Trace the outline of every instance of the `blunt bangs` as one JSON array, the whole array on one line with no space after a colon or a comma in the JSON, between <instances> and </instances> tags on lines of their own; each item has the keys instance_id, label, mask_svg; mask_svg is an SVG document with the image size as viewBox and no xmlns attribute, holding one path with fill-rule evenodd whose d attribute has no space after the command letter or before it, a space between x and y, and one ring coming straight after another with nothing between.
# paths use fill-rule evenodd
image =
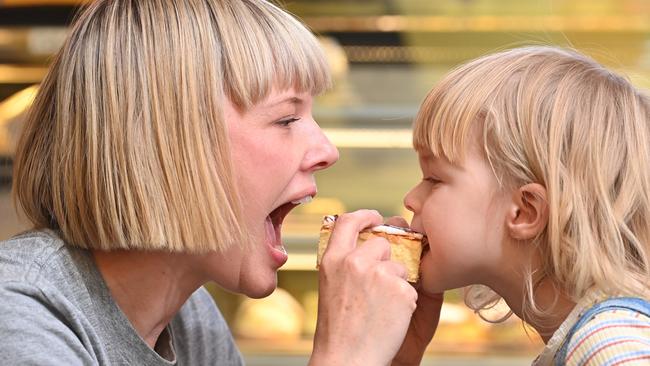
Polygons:
<instances>
[{"instance_id":1,"label":"blunt bangs","mask_svg":"<svg viewBox=\"0 0 650 366\"><path fill-rule=\"evenodd\" d=\"M413 133L413 145L415 150L419 152L430 152L433 156L444 158L455 164L462 162L467 146L467 140L476 127L484 121L487 114L490 96L495 86L485 84L481 74L486 66L473 62L455 69L449 74L430 91L423 102L414 122Z\"/></svg>"},{"instance_id":2,"label":"blunt bangs","mask_svg":"<svg viewBox=\"0 0 650 366\"><path fill-rule=\"evenodd\" d=\"M263 100L275 89L282 90L293 88L298 92L307 92L317 96L331 87L330 69L323 51L314 35L300 22L289 14L270 3L261 3L245 0L224 2L224 11L236 13L238 17L222 17L227 23L220 28L224 49L224 65L226 93L232 102L241 108L246 109ZM233 19L237 21L229 24Z\"/></svg>"}]
</instances>

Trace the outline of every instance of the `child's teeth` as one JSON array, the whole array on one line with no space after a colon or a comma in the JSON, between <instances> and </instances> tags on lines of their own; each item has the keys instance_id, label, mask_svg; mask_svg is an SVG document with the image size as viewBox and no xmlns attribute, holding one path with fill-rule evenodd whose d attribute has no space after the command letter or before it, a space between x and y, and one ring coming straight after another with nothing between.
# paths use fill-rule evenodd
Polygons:
<instances>
[{"instance_id":1,"label":"child's teeth","mask_svg":"<svg viewBox=\"0 0 650 366\"><path fill-rule=\"evenodd\" d=\"M312 196L307 196L298 200L291 201L292 204L297 204L295 205L301 204L308 203L312 201Z\"/></svg>"}]
</instances>

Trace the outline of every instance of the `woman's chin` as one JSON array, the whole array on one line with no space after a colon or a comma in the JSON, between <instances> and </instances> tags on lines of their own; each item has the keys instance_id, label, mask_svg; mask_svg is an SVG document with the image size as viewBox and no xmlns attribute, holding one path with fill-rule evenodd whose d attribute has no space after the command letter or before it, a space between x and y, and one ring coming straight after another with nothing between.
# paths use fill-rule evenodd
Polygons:
<instances>
[{"instance_id":1,"label":"woman's chin","mask_svg":"<svg viewBox=\"0 0 650 366\"><path fill-rule=\"evenodd\" d=\"M259 279L246 284L240 288L240 292L248 297L257 299L266 297L270 295L277 287L277 274L272 279L268 279L262 280Z\"/></svg>"}]
</instances>

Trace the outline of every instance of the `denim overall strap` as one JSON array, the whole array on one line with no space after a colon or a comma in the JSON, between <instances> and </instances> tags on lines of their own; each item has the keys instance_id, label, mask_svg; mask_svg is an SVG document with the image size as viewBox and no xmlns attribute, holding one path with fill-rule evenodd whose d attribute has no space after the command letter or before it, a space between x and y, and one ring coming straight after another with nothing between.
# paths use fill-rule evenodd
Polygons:
<instances>
[{"instance_id":1,"label":"denim overall strap","mask_svg":"<svg viewBox=\"0 0 650 366\"><path fill-rule=\"evenodd\" d=\"M555 357L555 366L563 366L568 352L569 341L575 332L596 315L602 312L614 309L622 309L635 311L650 317L650 302L641 298L629 297L623 297L619 298L612 298L599 303L595 305L585 312L571 329L568 333L562 346Z\"/></svg>"}]
</instances>

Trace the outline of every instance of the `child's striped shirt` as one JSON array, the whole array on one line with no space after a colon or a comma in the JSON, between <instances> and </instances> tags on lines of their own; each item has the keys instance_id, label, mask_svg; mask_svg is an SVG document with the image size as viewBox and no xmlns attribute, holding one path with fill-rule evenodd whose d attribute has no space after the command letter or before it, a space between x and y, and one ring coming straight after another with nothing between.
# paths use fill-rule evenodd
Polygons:
<instances>
[{"instance_id":1,"label":"child's striped shirt","mask_svg":"<svg viewBox=\"0 0 650 366\"><path fill-rule=\"evenodd\" d=\"M650 317L629 309L610 309L595 315L574 333L569 341L565 361L566 366L586 366L590 365L605 366L623 365L625 366L650 365Z\"/></svg>"}]
</instances>

